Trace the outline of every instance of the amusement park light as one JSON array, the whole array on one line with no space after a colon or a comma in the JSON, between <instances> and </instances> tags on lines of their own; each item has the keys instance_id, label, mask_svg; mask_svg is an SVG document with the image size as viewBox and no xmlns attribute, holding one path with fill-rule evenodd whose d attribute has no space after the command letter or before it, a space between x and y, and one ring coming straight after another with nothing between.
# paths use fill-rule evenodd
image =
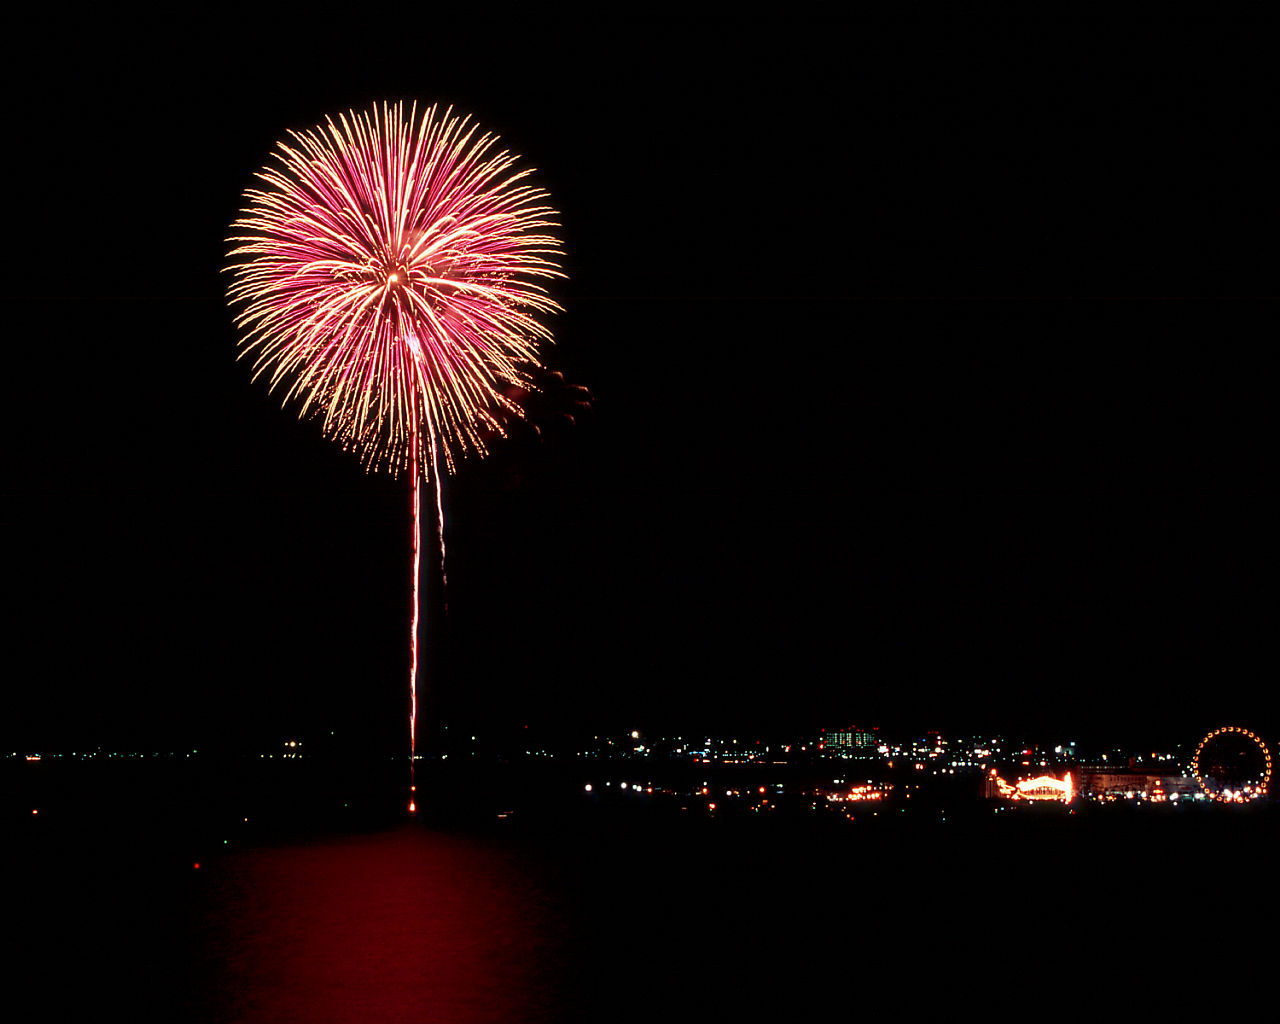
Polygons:
<instances>
[{"instance_id":1,"label":"amusement park light","mask_svg":"<svg viewBox=\"0 0 1280 1024\"><path fill-rule=\"evenodd\" d=\"M1227 726L1212 731L1201 740L1192 759L1192 773L1205 797L1222 802L1241 803L1261 797L1267 793L1272 773L1272 759L1270 751L1261 738L1249 730L1236 726ZM1262 777L1252 784L1245 784L1242 790L1223 789L1215 792L1206 782L1201 765L1202 754L1209 743L1217 737L1229 733L1233 733L1244 737L1256 745L1261 752L1263 763Z\"/></svg>"}]
</instances>

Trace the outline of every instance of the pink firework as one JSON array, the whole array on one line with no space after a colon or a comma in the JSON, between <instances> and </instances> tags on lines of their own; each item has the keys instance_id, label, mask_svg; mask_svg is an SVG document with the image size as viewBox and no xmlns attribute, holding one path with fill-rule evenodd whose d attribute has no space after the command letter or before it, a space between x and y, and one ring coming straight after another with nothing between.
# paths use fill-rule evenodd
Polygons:
<instances>
[{"instance_id":1,"label":"pink firework","mask_svg":"<svg viewBox=\"0 0 1280 1024\"><path fill-rule=\"evenodd\" d=\"M486 438L504 432L504 423L521 414L509 391L530 388L540 345L552 337L537 317L559 309L540 282L561 276L553 211L510 154L465 118L400 104L344 115L281 142L235 222L228 268L242 356L304 415L318 416L325 433L361 455L367 467L411 474L414 527L410 737L411 766L416 755L416 701L421 482L424 475L436 485L437 531L440 527L440 461L451 472L459 455L486 452Z\"/></svg>"}]
</instances>

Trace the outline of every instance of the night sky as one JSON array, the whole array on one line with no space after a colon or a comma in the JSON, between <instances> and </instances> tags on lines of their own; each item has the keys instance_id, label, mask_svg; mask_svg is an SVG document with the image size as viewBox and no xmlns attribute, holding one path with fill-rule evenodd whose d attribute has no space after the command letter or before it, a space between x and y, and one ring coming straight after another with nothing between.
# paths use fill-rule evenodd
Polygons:
<instances>
[{"instance_id":1,"label":"night sky","mask_svg":"<svg viewBox=\"0 0 1280 1024\"><path fill-rule=\"evenodd\" d=\"M358 25L143 24L115 12L98 22L16 24L5 74L5 455L3 481L6 665L0 748L262 743L329 732L395 748L405 729L410 518L407 482L370 475L249 378L223 297L225 237L253 174L285 131L373 101L419 98L467 111L532 166L562 215L568 273L546 365L593 396L570 426L571 392L549 376L524 429L446 482L447 615L434 579L426 632L430 720L458 728L804 730L856 722L903 730L978 728L1185 742L1228 722L1276 736L1274 371L1278 153L1274 29L1266 25L825 21L416 24L401 11L366 39Z\"/></svg>"}]
</instances>

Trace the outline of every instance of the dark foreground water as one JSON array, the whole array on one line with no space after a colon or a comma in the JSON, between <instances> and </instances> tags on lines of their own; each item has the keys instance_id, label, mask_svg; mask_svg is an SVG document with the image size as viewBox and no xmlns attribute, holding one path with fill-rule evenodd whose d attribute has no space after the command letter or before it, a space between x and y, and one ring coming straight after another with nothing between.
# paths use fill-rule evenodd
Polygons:
<instances>
[{"instance_id":1,"label":"dark foreground water","mask_svg":"<svg viewBox=\"0 0 1280 1024\"><path fill-rule=\"evenodd\" d=\"M585 811L548 827L386 825L361 831L264 838L196 851L154 829L28 831L7 848L5 931L16 952L4 962L10 1007L31 1001L43 1020L267 1021L362 1022L688 1021L917 1018L956 1013L990 1019L1104 1020L1238 1016L1273 984L1277 901L1273 816L1061 815L865 829L840 823L676 820L622 814L607 818Z\"/></svg>"}]
</instances>

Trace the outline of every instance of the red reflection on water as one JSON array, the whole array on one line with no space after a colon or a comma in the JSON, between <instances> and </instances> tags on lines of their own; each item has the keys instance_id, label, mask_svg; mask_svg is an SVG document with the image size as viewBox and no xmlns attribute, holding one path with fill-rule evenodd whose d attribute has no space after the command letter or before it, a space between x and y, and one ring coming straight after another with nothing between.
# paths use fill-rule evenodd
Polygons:
<instances>
[{"instance_id":1,"label":"red reflection on water","mask_svg":"<svg viewBox=\"0 0 1280 1024\"><path fill-rule=\"evenodd\" d=\"M390 833L332 840L313 845L243 851L209 866L213 880L199 937L202 961L193 1010L211 1020L340 1022L510 1022L559 1019L567 956L560 906L531 862L495 845L410 827Z\"/></svg>"}]
</instances>

